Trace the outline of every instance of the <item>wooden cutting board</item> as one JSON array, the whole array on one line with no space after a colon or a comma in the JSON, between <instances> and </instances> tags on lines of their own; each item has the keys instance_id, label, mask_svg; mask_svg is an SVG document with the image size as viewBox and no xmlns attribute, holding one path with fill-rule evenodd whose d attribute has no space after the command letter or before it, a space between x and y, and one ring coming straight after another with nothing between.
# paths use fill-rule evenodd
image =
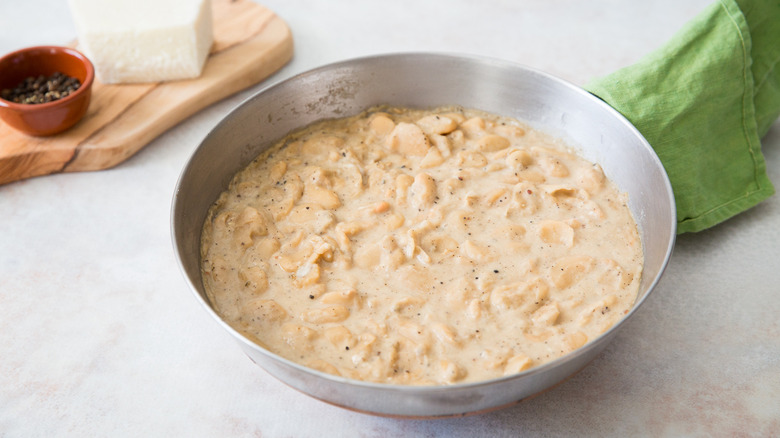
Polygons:
<instances>
[{"instance_id":1,"label":"wooden cutting board","mask_svg":"<svg viewBox=\"0 0 780 438\"><path fill-rule=\"evenodd\" d=\"M201 76L196 79L146 84L105 85L95 80L89 109L84 118L71 129L51 137L34 137L25 135L0 122L0 184L53 173L87 171L106 169L123 162L165 131L205 107L228 96L258 83L279 69L291 59L293 52L292 36L287 24L270 10L249 0L212 0L214 43Z\"/></svg>"}]
</instances>

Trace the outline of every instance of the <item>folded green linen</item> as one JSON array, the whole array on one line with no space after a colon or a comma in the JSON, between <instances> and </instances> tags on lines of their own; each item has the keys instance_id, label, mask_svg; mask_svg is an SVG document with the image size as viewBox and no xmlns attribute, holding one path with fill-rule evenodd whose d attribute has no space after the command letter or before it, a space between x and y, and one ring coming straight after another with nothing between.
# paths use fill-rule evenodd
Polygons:
<instances>
[{"instance_id":1,"label":"folded green linen","mask_svg":"<svg viewBox=\"0 0 780 438\"><path fill-rule=\"evenodd\" d=\"M780 114L780 0L718 0L686 25L667 43L635 64L590 82L584 87L612 106L630 120L654 148L669 175L675 195L678 219L678 233L699 231L713 226L754 206L775 192L767 176L760 140Z\"/></svg>"}]
</instances>

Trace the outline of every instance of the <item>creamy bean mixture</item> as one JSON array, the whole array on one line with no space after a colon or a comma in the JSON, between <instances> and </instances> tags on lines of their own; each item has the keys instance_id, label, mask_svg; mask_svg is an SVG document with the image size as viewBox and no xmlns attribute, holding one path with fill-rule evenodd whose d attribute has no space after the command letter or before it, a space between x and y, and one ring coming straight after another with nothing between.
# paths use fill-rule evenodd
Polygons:
<instances>
[{"instance_id":1,"label":"creamy bean mixture","mask_svg":"<svg viewBox=\"0 0 780 438\"><path fill-rule=\"evenodd\" d=\"M576 350L608 329L627 313L635 301L642 268L642 251L637 229L622 195L597 166L578 157L560 142L513 119L450 106L430 111L380 107L350 118L320 122L287 137L240 172L211 209L202 234L202 270L206 290L217 312L233 327L272 352L318 370L360 380L395 384L440 385L483 380L520 372Z\"/></svg>"}]
</instances>

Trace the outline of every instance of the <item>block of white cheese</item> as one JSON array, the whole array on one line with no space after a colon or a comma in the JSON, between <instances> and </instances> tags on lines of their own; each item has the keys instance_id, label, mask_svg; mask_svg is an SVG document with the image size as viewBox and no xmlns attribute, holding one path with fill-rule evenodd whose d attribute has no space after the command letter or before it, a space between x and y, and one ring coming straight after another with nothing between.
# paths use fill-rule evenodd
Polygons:
<instances>
[{"instance_id":1,"label":"block of white cheese","mask_svg":"<svg viewBox=\"0 0 780 438\"><path fill-rule=\"evenodd\" d=\"M156 82L192 78L200 76L213 41L211 0L69 0L79 42L79 47L94 64L97 79L106 84Z\"/></svg>"}]
</instances>

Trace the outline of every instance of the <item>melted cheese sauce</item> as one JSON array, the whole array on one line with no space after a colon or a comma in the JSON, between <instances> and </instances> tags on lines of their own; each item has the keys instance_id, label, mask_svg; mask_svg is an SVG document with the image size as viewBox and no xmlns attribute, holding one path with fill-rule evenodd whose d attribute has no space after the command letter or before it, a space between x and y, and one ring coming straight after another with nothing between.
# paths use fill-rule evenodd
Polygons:
<instances>
[{"instance_id":1,"label":"melted cheese sauce","mask_svg":"<svg viewBox=\"0 0 780 438\"><path fill-rule=\"evenodd\" d=\"M211 209L202 234L202 268L205 287L216 310L230 325L269 350L288 359L325 372L361 380L394 384L437 385L485 380L526 370L571 352L603 333L627 313L635 301L642 268L642 247L625 199L597 166L578 157L559 142L515 120L455 107L426 111L395 108L375 109L354 117L317 123L284 139L241 171Z\"/></svg>"}]
</instances>

